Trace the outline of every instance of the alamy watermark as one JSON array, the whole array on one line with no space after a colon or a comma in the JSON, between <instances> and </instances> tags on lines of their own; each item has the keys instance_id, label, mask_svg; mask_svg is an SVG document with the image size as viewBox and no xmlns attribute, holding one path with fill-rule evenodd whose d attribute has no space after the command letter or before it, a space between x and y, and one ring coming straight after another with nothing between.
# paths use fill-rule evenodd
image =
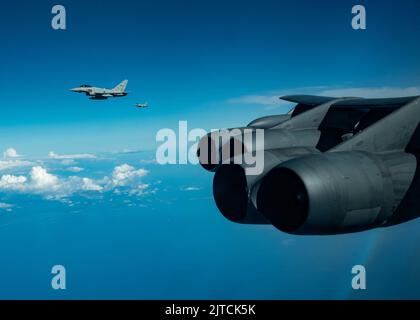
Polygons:
<instances>
[{"instance_id":1,"label":"alamy watermark","mask_svg":"<svg viewBox=\"0 0 420 320\"><path fill-rule=\"evenodd\" d=\"M352 273L354 276L351 283L353 289L356 290L366 290L366 268L362 265L354 265L352 269Z\"/></svg>"},{"instance_id":2,"label":"alamy watermark","mask_svg":"<svg viewBox=\"0 0 420 320\"><path fill-rule=\"evenodd\" d=\"M366 30L366 10L364 6L362 5L356 5L352 7L352 14L354 15L351 22L352 28L355 30Z\"/></svg>"},{"instance_id":3,"label":"alamy watermark","mask_svg":"<svg viewBox=\"0 0 420 320\"><path fill-rule=\"evenodd\" d=\"M51 27L55 30L66 30L67 26L66 25L66 10L64 6L62 5L54 5L51 10L51 13L54 15L51 21Z\"/></svg>"},{"instance_id":4,"label":"alamy watermark","mask_svg":"<svg viewBox=\"0 0 420 320\"><path fill-rule=\"evenodd\" d=\"M51 270L51 274L55 275L51 278L51 285L52 289L57 290L65 290L66 288L66 270L64 266L60 265L54 265Z\"/></svg>"},{"instance_id":5,"label":"alamy watermark","mask_svg":"<svg viewBox=\"0 0 420 320\"><path fill-rule=\"evenodd\" d=\"M156 152L156 159L157 163L162 165L173 164L200 164L217 166L224 164L234 164L243 165L246 175L258 175L262 173L264 169L264 129L258 129L249 128L239 129L222 129L224 130L212 129L209 134L205 129L196 128L189 131L187 121L179 121L178 126L178 132L172 129L166 128L159 130L156 135L156 141L160 144Z\"/></svg>"}]
</instances>

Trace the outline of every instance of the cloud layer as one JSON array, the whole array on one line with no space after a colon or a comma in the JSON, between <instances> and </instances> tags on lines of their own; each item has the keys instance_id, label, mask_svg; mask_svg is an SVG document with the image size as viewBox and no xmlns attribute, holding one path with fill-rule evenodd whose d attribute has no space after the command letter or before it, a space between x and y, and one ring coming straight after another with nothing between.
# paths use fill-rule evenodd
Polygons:
<instances>
[{"instance_id":1,"label":"cloud layer","mask_svg":"<svg viewBox=\"0 0 420 320\"><path fill-rule=\"evenodd\" d=\"M149 172L142 168L136 168L127 164L118 165L113 168L109 176L106 175L98 179L94 179L90 177L70 176L60 176L49 171L45 166L44 161L33 162L20 159L14 159L19 156L15 149L8 149L3 153L8 156L6 160L0 160L0 171L8 169L13 173L12 169L20 168L19 172L27 170L26 174L14 174L10 172L0 175L0 192L9 193L16 193L40 195L47 199L62 199L76 194L95 193L111 192L142 196L151 192L149 185L141 181ZM72 164L75 159L91 159L97 157L90 154L82 154L60 155L54 153L50 153L48 158L61 160L55 163L63 165L68 165L70 160ZM74 174L82 172L84 168L73 166L63 170Z\"/></svg>"},{"instance_id":2,"label":"cloud layer","mask_svg":"<svg viewBox=\"0 0 420 320\"><path fill-rule=\"evenodd\" d=\"M11 148L7 149L3 154L3 156L5 159L10 158L17 158L22 156L18 154L16 150L17 149Z\"/></svg>"},{"instance_id":3,"label":"cloud layer","mask_svg":"<svg viewBox=\"0 0 420 320\"><path fill-rule=\"evenodd\" d=\"M123 165L115 167L112 174L112 184L115 186L125 186L130 185L137 180L147 175L148 171L144 169L137 169L137 170L133 167L127 164L123 164Z\"/></svg>"},{"instance_id":4,"label":"cloud layer","mask_svg":"<svg viewBox=\"0 0 420 320\"><path fill-rule=\"evenodd\" d=\"M101 179L96 180L91 178L74 176L66 177L60 177L47 171L44 167L38 166L34 166L27 175L19 175L5 174L0 177L0 191L5 192L16 192L20 193L41 195L49 199L59 199L71 196L76 193L91 192L106 192L113 191L117 193L124 193L140 195L146 194L146 190L149 186L140 180L147 175L148 171L141 169L137 169L127 164L114 167L111 178L106 176Z\"/></svg>"},{"instance_id":5,"label":"cloud layer","mask_svg":"<svg viewBox=\"0 0 420 320\"><path fill-rule=\"evenodd\" d=\"M23 160L0 160L0 171L3 171L9 169L32 166L33 164L32 162Z\"/></svg>"},{"instance_id":6,"label":"cloud layer","mask_svg":"<svg viewBox=\"0 0 420 320\"><path fill-rule=\"evenodd\" d=\"M66 160L71 159L94 159L97 157L93 154L74 154L60 155L52 151L48 153L49 158L54 159Z\"/></svg>"},{"instance_id":7,"label":"cloud layer","mask_svg":"<svg viewBox=\"0 0 420 320\"><path fill-rule=\"evenodd\" d=\"M240 104L261 105L266 107L266 109L273 109L281 106L288 105L291 103L279 99L280 96L295 94L309 94L325 96L340 97L351 97L374 98L401 97L406 96L415 96L420 95L420 87L412 86L414 87L369 87L329 88L322 87L293 89L287 91L283 90L259 95L247 95L230 99L227 102L231 104Z\"/></svg>"}]
</instances>

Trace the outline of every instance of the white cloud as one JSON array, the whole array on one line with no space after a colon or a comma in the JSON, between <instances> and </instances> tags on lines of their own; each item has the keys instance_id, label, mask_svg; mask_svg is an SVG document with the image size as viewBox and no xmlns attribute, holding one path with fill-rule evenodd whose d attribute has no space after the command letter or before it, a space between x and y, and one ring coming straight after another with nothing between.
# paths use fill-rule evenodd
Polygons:
<instances>
[{"instance_id":1,"label":"white cloud","mask_svg":"<svg viewBox=\"0 0 420 320\"><path fill-rule=\"evenodd\" d=\"M114 153L121 154L134 154L143 152L143 150L137 149L129 149L125 148L127 149L123 149L119 151L117 151Z\"/></svg>"},{"instance_id":2,"label":"white cloud","mask_svg":"<svg viewBox=\"0 0 420 320\"><path fill-rule=\"evenodd\" d=\"M84 171L84 169L80 167L74 166L75 167L70 167L66 169L67 171L71 172L76 173Z\"/></svg>"},{"instance_id":3,"label":"white cloud","mask_svg":"<svg viewBox=\"0 0 420 320\"><path fill-rule=\"evenodd\" d=\"M17 158L22 156L18 154L16 150L17 149L11 148L10 148L5 151L4 150L3 156L5 159L10 158Z\"/></svg>"},{"instance_id":4,"label":"white cloud","mask_svg":"<svg viewBox=\"0 0 420 320\"><path fill-rule=\"evenodd\" d=\"M0 160L0 171L8 169L29 166L33 165L33 163L28 161L17 159L15 158L23 157L17 153L16 149L12 148L9 148L3 152L3 156L4 160Z\"/></svg>"},{"instance_id":5,"label":"white cloud","mask_svg":"<svg viewBox=\"0 0 420 320\"><path fill-rule=\"evenodd\" d=\"M103 189L103 187L98 184L95 183L92 179L88 178L82 178L82 182L81 189L87 191L102 191Z\"/></svg>"},{"instance_id":6,"label":"white cloud","mask_svg":"<svg viewBox=\"0 0 420 320\"><path fill-rule=\"evenodd\" d=\"M61 179L57 176L49 173L45 168L38 166L32 168L27 177L22 175L18 176L14 175L3 175L0 179L0 191L12 191L24 193L44 195L47 199L60 199L69 196L78 191L101 191L103 188L92 180L88 178L70 177L66 179Z\"/></svg>"},{"instance_id":7,"label":"white cloud","mask_svg":"<svg viewBox=\"0 0 420 320\"><path fill-rule=\"evenodd\" d=\"M104 187L100 185L100 183L93 180L93 179L85 177L77 177L73 176L65 180L63 186L63 190L67 191L67 194L70 195L77 192L82 191L95 191L99 192L105 189L104 188Z\"/></svg>"},{"instance_id":8,"label":"white cloud","mask_svg":"<svg viewBox=\"0 0 420 320\"><path fill-rule=\"evenodd\" d=\"M11 212L13 207L14 207L14 205L6 203L4 203L0 202L0 210L3 210L7 212Z\"/></svg>"},{"instance_id":9,"label":"white cloud","mask_svg":"<svg viewBox=\"0 0 420 320\"><path fill-rule=\"evenodd\" d=\"M75 176L65 177L60 177L49 172L44 168L40 166L33 166L27 175L19 175L5 174L0 177L0 191L7 192L15 192L40 195L48 199L62 200L76 193L93 192L102 192L113 191L120 194L125 194L143 196L155 192L157 189L150 189L148 184L142 182L141 179L149 173L144 169L137 169L127 164L117 166L113 169L111 178L106 176L101 179L96 180L86 177L79 177Z\"/></svg>"},{"instance_id":10,"label":"white cloud","mask_svg":"<svg viewBox=\"0 0 420 320\"><path fill-rule=\"evenodd\" d=\"M47 172L47 170L39 166L35 166L37 167L33 167L30 173L30 177L31 179L32 185L35 189L44 190L52 188L52 189L60 187L59 186L59 181L58 177Z\"/></svg>"},{"instance_id":11,"label":"white cloud","mask_svg":"<svg viewBox=\"0 0 420 320\"><path fill-rule=\"evenodd\" d=\"M63 165L67 165L65 166L69 165L73 165L77 162L72 159L65 159L61 161L62 166Z\"/></svg>"},{"instance_id":12,"label":"white cloud","mask_svg":"<svg viewBox=\"0 0 420 320\"><path fill-rule=\"evenodd\" d=\"M69 160L76 159L94 159L97 157L93 154L74 154L60 155L52 151L47 155L52 159L65 159Z\"/></svg>"},{"instance_id":13,"label":"white cloud","mask_svg":"<svg viewBox=\"0 0 420 320\"><path fill-rule=\"evenodd\" d=\"M25 188L25 184L27 180L27 178L23 176L7 175L2 175L0 179L0 190L6 190L23 191Z\"/></svg>"},{"instance_id":14,"label":"white cloud","mask_svg":"<svg viewBox=\"0 0 420 320\"><path fill-rule=\"evenodd\" d=\"M156 193L157 188L153 188L148 184L142 182L142 178L146 176L150 172L142 168L137 169L127 164L123 164L114 168L111 179L108 179L107 187L112 190L117 194L121 194L125 193L129 195L136 196L144 196Z\"/></svg>"},{"instance_id":15,"label":"white cloud","mask_svg":"<svg viewBox=\"0 0 420 320\"><path fill-rule=\"evenodd\" d=\"M157 190L157 188L150 189L150 185L148 184L140 184L135 187L132 188L129 192L130 195L143 196L155 193Z\"/></svg>"},{"instance_id":16,"label":"white cloud","mask_svg":"<svg viewBox=\"0 0 420 320\"><path fill-rule=\"evenodd\" d=\"M137 169L137 170L133 167L127 164L123 164L123 165L115 167L112 174L112 184L115 186L127 186L131 184L136 182L136 180L145 176L148 174L148 171L144 169Z\"/></svg>"},{"instance_id":17,"label":"white cloud","mask_svg":"<svg viewBox=\"0 0 420 320\"><path fill-rule=\"evenodd\" d=\"M0 160L0 171L8 169L16 168L21 167L25 167L32 166L33 164L32 162L23 160Z\"/></svg>"},{"instance_id":18,"label":"white cloud","mask_svg":"<svg viewBox=\"0 0 420 320\"><path fill-rule=\"evenodd\" d=\"M187 187L182 190L187 191L198 191L202 189L198 187L196 187L190 186L192 187Z\"/></svg>"},{"instance_id":19,"label":"white cloud","mask_svg":"<svg viewBox=\"0 0 420 320\"><path fill-rule=\"evenodd\" d=\"M374 98L387 98L392 97L415 96L420 95L420 87L408 87L404 88L400 87L369 87L365 88L359 87L353 88L340 88L323 90L317 94L322 95L336 97L351 97Z\"/></svg>"},{"instance_id":20,"label":"white cloud","mask_svg":"<svg viewBox=\"0 0 420 320\"><path fill-rule=\"evenodd\" d=\"M230 99L226 102L233 104L243 104L261 105L266 107L266 109L274 109L284 105L288 105L291 103L279 99L280 96L291 94L307 94L336 97L350 97L373 98L404 97L402 96L415 96L420 95L420 87L413 86L411 87L355 87L339 88L317 87L313 87L285 90L267 93L268 94L254 95L247 95Z\"/></svg>"},{"instance_id":21,"label":"white cloud","mask_svg":"<svg viewBox=\"0 0 420 320\"><path fill-rule=\"evenodd\" d=\"M17 176L8 174L6 175L2 175L0 179L0 191L13 191L34 194L47 194L52 196L56 196L57 198L62 197L68 193L63 191L65 189L63 184L58 177L47 172L47 170L39 166L37 166L32 168L27 177L22 175Z\"/></svg>"}]
</instances>

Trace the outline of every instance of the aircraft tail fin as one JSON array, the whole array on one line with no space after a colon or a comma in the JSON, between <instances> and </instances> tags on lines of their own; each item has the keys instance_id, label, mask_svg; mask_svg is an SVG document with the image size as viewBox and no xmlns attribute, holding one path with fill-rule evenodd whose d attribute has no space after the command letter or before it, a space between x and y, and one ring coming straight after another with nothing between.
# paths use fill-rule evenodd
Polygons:
<instances>
[{"instance_id":1,"label":"aircraft tail fin","mask_svg":"<svg viewBox=\"0 0 420 320\"><path fill-rule=\"evenodd\" d=\"M383 152L405 150L413 142L411 142L418 128L420 128L420 97L413 97L412 101L401 107L384 118L375 123L361 132L330 150L330 152L341 151L352 151L354 150L376 152Z\"/></svg>"},{"instance_id":2,"label":"aircraft tail fin","mask_svg":"<svg viewBox=\"0 0 420 320\"><path fill-rule=\"evenodd\" d=\"M128 82L128 80L125 80L123 81L114 88L113 90L117 92L124 92L127 86Z\"/></svg>"}]
</instances>

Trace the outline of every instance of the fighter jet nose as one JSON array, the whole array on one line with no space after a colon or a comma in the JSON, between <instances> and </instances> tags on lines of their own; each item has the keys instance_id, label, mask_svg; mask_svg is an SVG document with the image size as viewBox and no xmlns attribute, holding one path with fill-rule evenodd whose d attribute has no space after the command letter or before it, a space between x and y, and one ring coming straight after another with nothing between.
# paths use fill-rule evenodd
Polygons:
<instances>
[{"instance_id":1,"label":"fighter jet nose","mask_svg":"<svg viewBox=\"0 0 420 320\"><path fill-rule=\"evenodd\" d=\"M78 88L74 88L70 89L70 91L74 92L78 92Z\"/></svg>"}]
</instances>

